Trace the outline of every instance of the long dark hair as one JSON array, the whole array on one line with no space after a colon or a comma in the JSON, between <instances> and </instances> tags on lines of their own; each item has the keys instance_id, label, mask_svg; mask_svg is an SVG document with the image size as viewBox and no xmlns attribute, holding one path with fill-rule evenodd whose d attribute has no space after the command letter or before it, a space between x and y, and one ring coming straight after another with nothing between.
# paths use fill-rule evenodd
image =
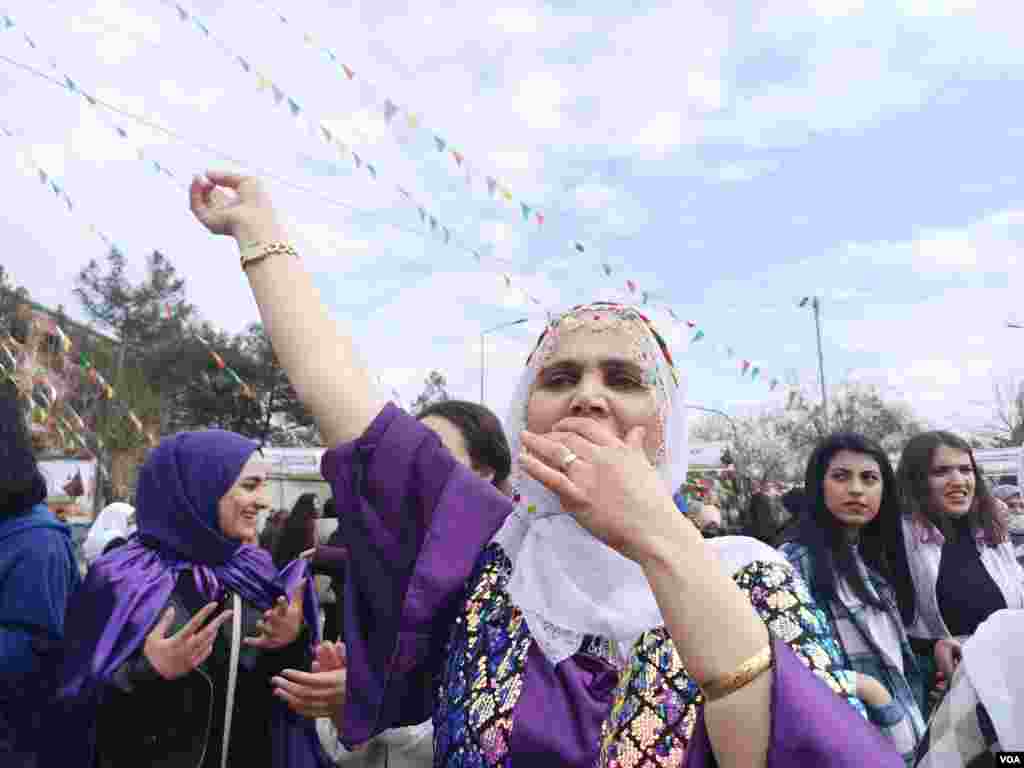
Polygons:
<instances>
[{"instance_id":1,"label":"long dark hair","mask_svg":"<svg viewBox=\"0 0 1024 768\"><path fill-rule=\"evenodd\" d=\"M935 452L941 445L967 453L969 457L974 476L974 496L968 515L971 531L983 530L988 546L997 546L1006 540L1005 527L999 522L996 510L996 502L984 478L979 470L971 447L966 441L954 434L944 431L932 431L916 435L905 446L899 463L898 476L902 493L902 504L906 512L929 521L948 539L955 539L957 535L950 520L932 508L930 501L929 477Z\"/></svg>"},{"instance_id":2,"label":"long dark hair","mask_svg":"<svg viewBox=\"0 0 1024 768\"><path fill-rule=\"evenodd\" d=\"M884 450L874 441L855 433L834 433L820 442L809 459L805 475L805 499L802 518L793 538L808 548L813 562L812 590L826 599L836 599L838 583L844 578L858 599L881 610L887 606L870 592L856 563L845 528L828 509L825 502L824 483L830 462L841 450L868 456L877 462L882 478L882 497L878 515L859 531L859 552L865 563L886 580L895 592L898 608L905 623L912 623L915 612L915 594L903 542L900 496L893 468Z\"/></svg>"},{"instance_id":3,"label":"long dark hair","mask_svg":"<svg viewBox=\"0 0 1024 768\"><path fill-rule=\"evenodd\" d=\"M417 418L421 420L429 416L434 416L443 418L455 426L462 435L474 469L489 469L493 472L492 485L501 488L511 472L511 457L509 445L500 421L495 414L482 405L468 401L458 400L445 400L430 404L417 414Z\"/></svg>"},{"instance_id":4,"label":"long dark hair","mask_svg":"<svg viewBox=\"0 0 1024 768\"><path fill-rule=\"evenodd\" d=\"M756 493L752 495L745 517L744 535L757 539L773 547L778 543L778 539L789 518L789 512L785 508L780 500L763 493Z\"/></svg>"},{"instance_id":5,"label":"long dark hair","mask_svg":"<svg viewBox=\"0 0 1024 768\"><path fill-rule=\"evenodd\" d=\"M300 496L296 502L273 546L273 560L280 569L297 558L304 551L316 546L316 493L307 493Z\"/></svg>"},{"instance_id":6,"label":"long dark hair","mask_svg":"<svg viewBox=\"0 0 1024 768\"><path fill-rule=\"evenodd\" d=\"M39 470L33 451L25 414L12 388L4 385L0 390L0 519L29 512L33 506L44 501L47 495L46 483Z\"/></svg>"}]
</instances>

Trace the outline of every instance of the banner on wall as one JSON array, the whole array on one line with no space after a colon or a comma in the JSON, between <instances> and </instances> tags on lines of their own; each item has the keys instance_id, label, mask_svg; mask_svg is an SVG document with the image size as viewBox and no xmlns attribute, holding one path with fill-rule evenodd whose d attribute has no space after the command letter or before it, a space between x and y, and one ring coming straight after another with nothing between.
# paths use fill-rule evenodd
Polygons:
<instances>
[{"instance_id":1,"label":"banner on wall","mask_svg":"<svg viewBox=\"0 0 1024 768\"><path fill-rule=\"evenodd\" d=\"M39 460L38 467L47 484L47 502L51 507L58 506L64 507L68 517L91 517L93 508L96 485L97 464L95 460L67 459Z\"/></svg>"}]
</instances>

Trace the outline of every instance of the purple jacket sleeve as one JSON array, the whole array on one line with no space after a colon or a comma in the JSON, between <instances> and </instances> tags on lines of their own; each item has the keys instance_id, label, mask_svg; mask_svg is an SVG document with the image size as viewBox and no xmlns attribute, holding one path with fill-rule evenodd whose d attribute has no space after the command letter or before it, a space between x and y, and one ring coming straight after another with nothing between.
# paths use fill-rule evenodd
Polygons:
<instances>
[{"instance_id":1,"label":"purple jacket sleeve","mask_svg":"<svg viewBox=\"0 0 1024 768\"><path fill-rule=\"evenodd\" d=\"M807 765L822 768L901 768L905 762L881 733L807 668L784 641L774 639L775 664L772 671L771 716L771 731L767 768L802 768ZM718 765L712 751L703 711L701 707L686 756L685 768L713 768Z\"/></svg>"},{"instance_id":2,"label":"purple jacket sleeve","mask_svg":"<svg viewBox=\"0 0 1024 768\"><path fill-rule=\"evenodd\" d=\"M348 658L347 693L342 742L351 748L387 728L424 722L432 713L434 682L466 582L479 555L511 510L511 501L478 476L456 462L434 433L391 403L385 407L361 437L326 453L322 463L322 473L332 487L339 516L339 527L350 552L344 592L344 632Z\"/></svg>"}]
</instances>

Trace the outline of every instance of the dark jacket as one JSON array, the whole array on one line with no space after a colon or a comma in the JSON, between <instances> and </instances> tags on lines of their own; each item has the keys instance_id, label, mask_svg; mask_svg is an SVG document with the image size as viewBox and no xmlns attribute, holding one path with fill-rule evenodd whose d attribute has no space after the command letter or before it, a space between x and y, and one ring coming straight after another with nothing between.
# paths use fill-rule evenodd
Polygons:
<instances>
[{"instance_id":1,"label":"dark jacket","mask_svg":"<svg viewBox=\"0 0 1024 768\"><path fill-rule=\"evenodd\" d=\"M220 768L230 653L231 623L226 623L220 631L212 654L198 669L172 682L159 677L140 650L116 672L112 685L106 687L97 722L97 768L126 768L130 766L153 766L157 768ZM263 651L242 645L230 740L229 765L239 768L264 768L270 766L273 743L268 725L272 708L286 706L274 698L270 679L286 668L309 670L311 661L304 629L298 640L286 648L275 651ZM205 603L196 590L189 570L180 575L167 605L175 607L174 633L178 631ZM254 636L262 612L243 603L243 637Z\"/></svg>"},{"instance_id":2,"label":"dark jacket","mask_svg":"<svg viewBox=\"0 0 1024 768\"><path fill-rule=\"evenodd\" d=\"M17 768L36 766L37 752L49 721L48 706L56 686L56 673L63 644L65 611L68 600L81 581L73 553L69 528L58 520L44 504L38 504L24 514L0 519L0 767Z\"/></svg>"}]
</instances>

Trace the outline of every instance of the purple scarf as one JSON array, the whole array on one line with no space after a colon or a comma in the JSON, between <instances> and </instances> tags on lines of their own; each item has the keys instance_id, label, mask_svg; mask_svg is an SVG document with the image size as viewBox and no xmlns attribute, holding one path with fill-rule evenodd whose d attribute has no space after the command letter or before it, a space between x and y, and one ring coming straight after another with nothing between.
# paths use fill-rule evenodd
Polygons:
<instances>
[{"instance_id":1,"label":"purple scarf","mask_svg":"<svg viewBox=\"0 0 1024 768\"><path fill-rule=\"evenodd\" d=\"M65 762L53 764L92 766L95 749L95 719L105 685L120 666L140 649L168 600L181 570L192 569L199 593L216 602L229 590L263 611L271 607L278 597L303 589L304 620L311 629L311 647L319 641L318 603L307 561L295 561L279 573L266 550L225 538L218 530L218 501L234 484L246 462L258 448L257 443L227 431L183 432L163 440L150 454L140 472L137 490L138 533L125 544L97 560L69 607L66 623L67 653L60 680L60 703L63 713L59 751ZM302 768L327 765L312 721L294 714L275 699L272 723L275 768Z\"/></svg>"}]
</instances>

